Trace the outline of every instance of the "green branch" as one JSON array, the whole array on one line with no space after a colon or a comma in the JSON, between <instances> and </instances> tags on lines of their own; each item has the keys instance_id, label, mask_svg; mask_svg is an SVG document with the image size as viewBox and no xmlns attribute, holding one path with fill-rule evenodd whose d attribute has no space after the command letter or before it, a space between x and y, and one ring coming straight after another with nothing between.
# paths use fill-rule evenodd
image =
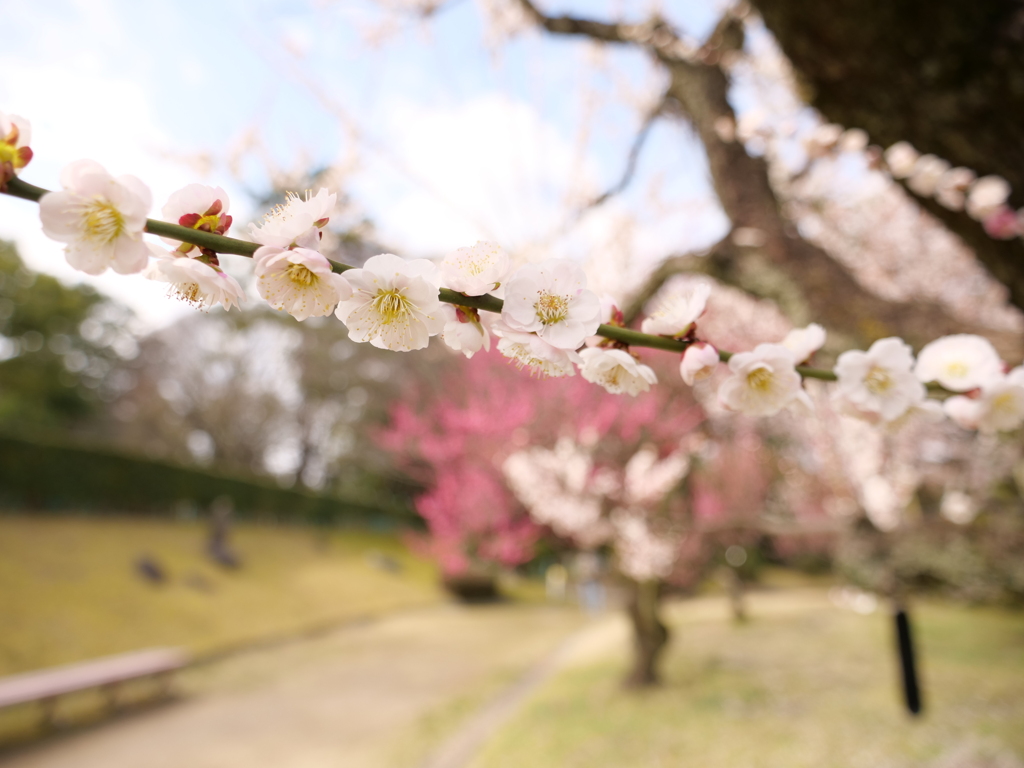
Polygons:
<instances>
[{"instance_id":1,"label":"green branch","mask_svg":"<svg viewBox=\"0 0 1024 768\"><path fill-rule=\"evenodd\" d=\"M251 257L261 245L233 238L201 231L162 221L147 219L145 232L189 243L222 254L231 254ZM601 324L596 332L602 337L631 346L651 348L680 353L684 352L691 343L667 337L651 335L618 326ZM441 287L439 297L443 302L495 313L502 312L503 301L491 295L469 296ZM37 203L49 191L23 181L16 177L8 182L6 194ZM803 377L832 381L836 380L835 374L831 371L798 365L796 369ZM354 267L331 260L335 272L343 272ZM728 362L733 353L719 350L721 361Z\"/></svg>"}]
</instances>

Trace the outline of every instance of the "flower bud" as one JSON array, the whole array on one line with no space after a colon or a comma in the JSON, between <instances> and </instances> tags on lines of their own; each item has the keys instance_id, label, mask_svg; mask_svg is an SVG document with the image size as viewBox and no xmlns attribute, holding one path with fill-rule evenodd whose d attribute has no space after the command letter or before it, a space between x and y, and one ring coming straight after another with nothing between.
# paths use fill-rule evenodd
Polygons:
<instances>
[{"instance_id":1,"label":"flower bud","mask_svg":"<svg viewBox=\"0 0 1024 768\"><path fill-rule=\"evenodd\" d=\"M994 239L1007 240L1017 237L1021 232L1017 214L1013 209L1004 204L994 211L984 219L983 226L987 234Z\"/></svg>"},{"instance_id":2,"label":"flower bud","mask_svg":"<svg viewBox=\"0 0 1024 768\"><path fill-rule=\"evenodd\" d=\"M4 190L8 181L14 177L32 160L33 152L29 146L31 131L28 121L17 116L9 115L0 112L0 191Z\"/></svg>"},{"instance_id":3,"label":"flower bud","mask_svg":"<svg viewBox=\"0 0 1024 768\"><path fill-rule=\"evenodd\" d=\"M696 382L707 378L713 374L719 362L719 355L716 349L708 343L699 341L689 346L684 352L680 365L680 373L685 383L692 386Z\"/></svg>"}]
</instances>

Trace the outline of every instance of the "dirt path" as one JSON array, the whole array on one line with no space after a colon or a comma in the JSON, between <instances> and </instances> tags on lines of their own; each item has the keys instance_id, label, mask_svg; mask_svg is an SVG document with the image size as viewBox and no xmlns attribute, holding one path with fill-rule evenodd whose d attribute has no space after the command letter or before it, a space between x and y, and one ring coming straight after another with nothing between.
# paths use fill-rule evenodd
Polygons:
<instances>
[{"instance_id":1,"label":"dirt path","mask_svg":"<svg viewBox=\"0 0 1024 768\"><path fill-rule=\"evenodd\" d=\"M191 672L181 682L185 695L180 701L44 744L6 759L8 768L338 768L383 768L396 764L395 745L417 731L424 716L461 698L492 690L507 690L453 735L431 761L444 766L457 766L557 664L553 661L566 653L565 639L584 623L577 612L540 607L504 606L469 608L446 606L407 613L278 648L251 652ZM464 743L452 754L443 750L461 738Z\"/></svg>"},{"instance_id":2,"label":"dirt path","mask_svg":"<svg viewBox=\"0 0 1024 768\"><path fill-rule=\"evenodd\" d=\"M467 768L484 744L511 718L530 695L559 671L568 666L584 663L627 641L627 628L621 616L607 615L572 633L552 652L529 668L517 681L508 686L468 718L459 724L458 728L421 763L420 768Z\"/></svg>"}]
</instances>

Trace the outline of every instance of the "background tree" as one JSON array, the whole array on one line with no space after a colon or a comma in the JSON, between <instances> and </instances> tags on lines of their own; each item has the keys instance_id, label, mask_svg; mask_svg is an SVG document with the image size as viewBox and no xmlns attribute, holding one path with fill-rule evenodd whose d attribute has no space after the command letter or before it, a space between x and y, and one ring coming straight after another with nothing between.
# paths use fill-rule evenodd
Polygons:
<instances>
[{"instance_id":1,"label":"background tree","mask_svg":"<svg viewBox=\"0 0 1024 768\"><path fill-rule=\"evenodd\" d=\"M137 355L137 346L131 331L131 311L86 286L66 286L55 278L36 273L25 266L11 243L0 242L0 430L35 437L94 436L105 432L102 417L107 403L129 384L128 377L121 372L123 363Z\"/></svg>"},{"instance_id":2,"label":"background tree","mask_svg":"<svg viewBox=\"0 0 1024 768\"><path fill-rule=\"evenodd\" d=\"M485 567L488 561L508 565L527 561L540 526L565 544L585 551L611 545L628 593L627 605L634 632L634 665L627 682L645 686L657 682L656 664L669 633L658 612L666 578L678 586L693 586L708 561L692 519L692 503L680 484L690 468L691 439L705 416L682 384L673 385L666 371L666 383L635 399L611 394L578 376L570 379L535 379L513 373L497 353L479 353L440 380L422 385L393 406L390 427L381 434L382 444L402 457L402 466L428 488L415 504L428 523L433 551L447 571L457 573L472 566Z\"/></svg>"},{"instance_id":3,"label":"background tree","mask_svg":"<svg viewBox=\"0 0 1024 768\"><path fill-rule=\"evenodd\" d=\"M799 74L805 98L830 121L866 130L874 141L885 147L906 140L917 148L984 175L995 174L1008 180L1012 189L1010 205L1024 207L1024 152L1019 136L1024 117L1024 12L1015 0L969 3L947 0L889 3L882 0L846 0L826 5L804 0L756 0L755 6ZM1024 242L1018 238L1002 241L987 235L980 224L962 212L952 211L927 198L918 196L918 202L964 240L996 279L1008 286L1013 304L1024 309Z\"/></svg>"},{"instance_id":4,"label":"background tree","mask_svg":"<svg viewBox=\"0 0 1024 768\"><path fill-rule=\"evenodd\" d=\"M898 335L919 344L941 334L965 330L938 302L915 295L897 301L874 294L823 248L802 235L785 214L766 159L750 152L736 132L737 118L729 99L732 82L730 71L742 52L750 8L741 4L727 11L712 34L696 49L664 18L655 14L640 22L610 22L579 16L547 15L532 0L518 0L528 19L550 34L588 39L604 45L624 46L644 52L663 72L668 81L663 103L651 115L675 115L692 124L705 151L712 185L722 209L732 225L732 232L699 258L692 254L672 255L657 269L626 314L634 317L669 277L682 271L699 270L756 294L775 298L790 297L778 303L797 325L814 319L856 345L889 335ZM648 128L645 121L640 141Z\"/></svg>"}]
</instances>

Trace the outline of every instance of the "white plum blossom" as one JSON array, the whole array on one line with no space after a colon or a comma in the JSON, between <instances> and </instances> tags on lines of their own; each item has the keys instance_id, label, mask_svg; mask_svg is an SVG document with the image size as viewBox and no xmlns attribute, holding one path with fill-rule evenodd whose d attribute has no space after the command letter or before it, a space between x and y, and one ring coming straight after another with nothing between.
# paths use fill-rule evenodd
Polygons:
<instances>
[{"instance_id":1,"label":"white plum blossom","mask_svg":"<svg viewBox=\"0 0 1024 768\"><path fill-rule=\"evenodd\" d=\"M945 207L951 210L962 210L965 202L965 191L974 182L976 175L972 170L962 167L957 167L949 170L939 179L935 193L936 200Z\"/></svg>"},{"instance_id":2,"label":"white plum blossom","mask_svg":"<svg viewBox=\"0 0 1024 768\"><path fill-rule=\"evenodd\" d=\"M660 458L656 447L644 444L627 462L624 469L622 486L622 501L632 507L652 507L658 503L674 489L689 472L691 465L690 455L682 450L676 450L668 455Z\"/></svg>"},{"instance_id":3,"label":"white plum blossom","mask_svg":"<svg viewBox=\"0 0 1024 768\"><path fill-rule=\"evenodd\" d=\"M484 295L497 289L506 279L511 269L511 262L508 256L498 244L486 241L479 241L474 246L460 248L448 254L439 265L443 283L446 287L470 296Z\"/></svg>"},{"instance_id":4,"label":"white plum blossom","mask_svg":"<svg viewBox=\"0 0 1024 768\"><path fill-rule=\"evenodd\" d=\"M537 446L518 451L509 456L502 465L502 470L513 492L537 523L551 526L559 536L572 536L582 546L593 546L606 542L612 533L611 526L602 519L602 499L606 484L594 469L593 461L589 450L568 437L560 437L553 449Z\"/></svg>"},{"instance_id":5,"label":"white plum blossom","mask_svg":"<svg viewBox=\"0 0 1024 768\"><path fill-rule=\"evenodd\" d=\"M818 158L826 155L836 146L843 134L843 127L834 123L817 125L802 142L805 150L810 158Z\"/></svg>"},{"instance_id":6,"label":"white plum blossom","mask_svg":"<svg viewBox=\"0 0 1024 768\"><path fill-rule=\"evenodd\" d=\"M903 519L903 512L908 501L899 494L893 484L886 477L879 475L874 475L863 481L860 486L861 503L867 516L873 525L880 530L886 532L894 530L900 525Z\"/></svg>"},{"instance_id":7,"label":"white plum blossom","mask_svg":"<svg viewBox=\"0 0 1024 768\"><path fill-rule=\"evenodd\" d=\"M1010 194L1011 190L1009 183L999 176L991 175L977 179L970 187L966 202L966 210L971 217L979 221L984 221L1004 205Z\"/></svg>"},{"instance_id":8,"label":"white plum blossom","mask_svg":"<svg viewBox=\"0 0 1024 768\"><path fill-rule=\"evenodd\" d=\"M688 347L683 354L680 364L680 374L686 384L692 386L697 382L710 377L715 371L720 361L719 353L713 346L705 342L698 341Z\"/></svg>"},{"instance_id":9,"label":"white plum blossom","mask_svg":"<svg viewBox=\"0 0 1024 768\"><path fill-rule=\"evenodd\" d=\"M940 180L944 174L950 170L950 163L934 155L928 154L920 157L915 164L907 183L908 187L921 196L928 197L935 193Z\"/></svg>"},{"instance_id":10,"label":"white plum blossom","mask_svg":"<svg viewBox=\"0 0 1024 768\"><path fill-rule=\"evenodd\" d=\"M90 160L79 160L68 165L61 171L60 180L64 190L45 194L38 205L43 232L50 238L67 244L65 251L67 261L75 269L94 275L102 274L108 267L121 274L140 272L147 265L149 250L142 238L152 201L150 190L137 177L129 175L113 177L99 164Z\"/></svg>"},{"instance_id":11,"label":"white plum blossom","mask_svg":"<svg viewBox=\"0 0 1024 768\"><path fill-rule=\"evenodd\" d=\"M666 577L674 569L682 540L679 531L660 530L653 525L649 514L689 471L690 457L680 449L660 459L656 448L644 445L619 471L595 465L590 447L564 435L552 449L537 446L518 451L505 460L502 469L510 487L535 521L552 527L558 535L573 538L580 547L592 547L613 542L620 569L627 575L640 580ZM605 510L612 505L611 515L604 516Z\"/></svg>"},{"instance_id":12,"label":"white plum blossom","mask_svg":"<svg viewBox=\"0 0 1024 768\"><path fill-rule=\"evenodd\" d=\"M270 246L258 248L254 255L257 292L272 308L287 312L298 320L302 321L312 316L316 317L329 315L338 303L352 296L352 287L345 277L333 273L330 262L316 251L301 247L288 250Z\"/></svg>"},{"instance_id":13,"label":"white plum blossom","mask_svg":"<svg viewBox=\"0 0 1024 768\"><path fill-rule=\"evenodd\" d=\"M900 141L885 150L884 157L887 167L894 178L901 179L908 177L913 171L920 155L908 142Z\"/></svg>"},{"instance_id":14,"label":"white plum blossom","mask_svg":"<svg viewBox=\"0 0 1024 768\"><path fill-rule=\"evenodd\" d=\"M790 350L797 364L807 361L812 355L823 347L826 339L825 329L817 323L813 323L804 328L791 330L780 344Z\"/></svg>"},{"instance_id":15,"label":"white plum blossom","mask_svg":"<svg viewBox=\"0 0 1024 768\"><path fill-rule=\"evenodd\" d=\"M919 353L914 372L919 380L926 383L935 381L947 389L960 392L971 390L1002 374L1003 366L998 353L986 338L969 334L956 334L938 339L927 344Z\"/></svg>"},{"instance_id":16,"label":"white plum blossom","mask_svg":"<svg viewBox=\"0 0 1024 768\"><path fill-rule=\"evenodd\" d=\"M675 337L684 336L705 310L711 287L707 282L700 282L688 290L671 294L660 301L651 315L643 320L641 327L642 333Z\"/></svg>"},{"instance_id":17,"label":"white plum blossom","mask_svg":"<svg viewBox=\"0 0 1024 768\"><path fill-rule=\"evenodd\" d=\"M152 261L143 274L146 278L156 281L169 283L171 295L199 309L207 309L220 303L227 309L238 306L244 295L244 291L235 279L218 268L201 260L173 254L152 244L149 249L158 257Z\"/></svg>"},{"instance_id":18,"label":"white plum blossom","mask_svg":"<svg viewBox=\"0 0 1024 768\"><path fill-rule=\"evenodd\" d=\"M806 392L801 388L801 376L796 372L792 354L788 349L778 344L760 344L751 352L734 354L727 363L732 374L721 386L718 393L719 401L726 409L754 416L771 416L789 406L799 403L811 408L812 404Z\"/></svg>"},{"instance_id":19,"label":"white plum blossom","mask_svg":"<svg viewBox=\"0 0 1024 768\"><path fill-rule=\"evenodd\" d=\"M368 259L362 268L348 271L346 276L354 291L351 297L338 303L336 315L348 327L350 339L357 342L369 342L376 347L400 351L410 351L427 347L430 337L441 333L445 329L446 319L439 297L440 275L435 264L425 259L405 260L393 254L380 254Z\"/></svg>"},{"instance_id":20,"label":"white plum blossom","mask_svg":"<svg viewBox=\"0 0 1024 768\"><path fill-rule=\"evenodd\" d=\"M265 216L261 225L250 224L250 233L254 241L263 245L273 246L285 249L295 247L318 249L321 235L321 228L327 224L336 204L336 195L321 187L314 196L308 190L304 197L292 192L287 193L285 203L277 206Z\"/></svg>"},{"instance_id":21,"label":"white plum blossom","mask_svg":"<svg viewBox=\"0 0 1024 768\"><path fill-rule=\"evenodd\" d=\"M919 406L925 399L926 391L924 386L913 373L914 360L911 348L899 338L892 337L875 341L867 352L852 350L841 354L834 369L838 379L837 394L857 410L877 414L886 422L901 418L909 409Z\"/></svg>"},{"instance_id":22,"label":"white plum blossom","mask_svg":"<svg viewBox=\"0 0 1024 768\"><path fill-rule=\"evenodd\" d=\"M650 386L657 383L657 376L651 368L638 362L629 352L619 349L594 347L583 350L579 354L583 361L580 370L581 376L587 381L598 384L611 394L628 394L633 396L649 390Z\"/></svg>"},{"instance_id":23,"label":"white plum blossom","mask_svg":"<svg viewBox=\"0 0 1024 768\"><path fill-rule=\"evenodd\" d=\"M163 219L171 223L209 233L224 235L231 226L232 218L228 213L230 202L228 195L222 188L195 183L186 186L171 194L162 210ZM181 253L196 255L200 252L195 246L168 238L161 238L164 242L176 246Z\"/></svg>"},{"instance_id":24,"label":"white plum blossom","mask_svg":"<svg viewBox=\"0 0 1024 768\"><path fill-rule=\"evenodd\" d=\"M650 524L643 514L617 507L610 515L610 520L615 532L615 552L619 569L622 573L635 580L642 581L667 578L672 572L678 558L680 541L678 536L657 535L651 528Z\"/></svg>"},{"instance_id":25,"label":"white plum blossom","mask_svg":"<svg viewBox=\"0 0 1024 768\"><path fill-rule=\"evenodd\" d=\"M601 324L607 324L614 321L623 324L623 316L621 311L618 307L618 302L614 296L604 293L599 296L600 309L599 318Z\"/></svg>"},{"instance_id":26,"label":"white plum blossom","mask_svg":"<svg viewBox=\"0 0 1024 768\"><path fill-rule=\"evenodd\" d=\"M600 323L600 302L596 294L586 288L586 277L581 267L568 259L550 259L538 264L526 265L513 274L506 286L502 320L511 329L523 332L536 332L541 339L553 346L565 350L574 350L580 347L588 337L595 333Z\"/></svg>"},{"instance_id":27,"label":"white plum blossom","mask_svg":"<svg viewBox=\"0 0 1024 768\"><path fill-rule=\"evenodd\" d=\"M513 360L520 369L526 367L533 374L555 378L575 375L575 364L582 364L582 358L576 351L557 348L535 334L514 330L501 321L496 321L491 328L499 338L497 349L502 355Z\"/></svg>"},{"instance_id":28,"label":"white plum blossom","mask_svg":"<svg viewBox=\"0 0 1024 768\"><path fill-rule=\"evenodd\" d=\"M936 400L925 398L909 407L902 415L890 420L885 420L880 413L860 408L849 401L837 390L833 390L831 404L836 413L851 420L856 420L872 426L881 434L897 435L914 423L937 423L945 418L942 404Z\"/></svg>"},{"instance_id":29,"label":"white plum blossom","mask_svg":"<svg viewBox=\"0 0 1024 768\"><path fill-rule=\"evenodd\" d=\"M31 127L29 121L15 115L10 115L0 112L0 190L4 189L8 181L15 176L32 160L33 152L29 146L31 139Z\"/></svg>"},{"instance_id":30,"label":"white plum blossom","mask_svg":"<svg viewBox=\"0 0 1024 768\"><path fill-rule=\"evenodd\" d=\"M977 430L980 421L981 411L977 400L964 396L955 396L947 399L942 405L944 413L957 425L968 430Z\"/></svg>"},{"instance_id":31,"label":"white plum blossom","mask_svg":"<svg viewBox=\"0 0 1024 768\"><path fill-rule=\"evenodd\" d=\"M1002 431L1012 431L1024 424L1024 367L1018 367L1008 375L996 377L983 384L977 397L955 396L946 400L942 406L949 418L962 427L990 434Z\"/></svg>"},{"instance_id":32,"label":"white plum blossom","mask_svg":"<svg viewBox=\"0 0 1024 768\"><path fill-rule=\"evenodd\" d=\"M839 151L855 153L864 151L868 146L870 142L870 138L865 130L857 128L852 128L844 131L838 142Z\"/></svg>"},{"instance_id":33,"label":"white plum blossom","mask_svg":"<svg viewBox=\"0 0 1024 768\"><path fill-rule=\"evenodd\" d=\"M951 489L944 492L939 509L941 515L955 524L964 525L971 523L980 511L976 502L964 491Z\"/></svg>"},{"instance_id":34,"label":"white plum blossom","mask_svg":"<svg viewBox=\"0 0 1024 768\"><path fill-rule=\"evenodd\" d=\"M450 348L456 351L460 351L468 358L472 358L475 353L481 350L490 351L491 336L485 320L474 310L442 303L441 310L445 318L445 324L441 334L442 341Z\"/></svg>"}]
</instances>

